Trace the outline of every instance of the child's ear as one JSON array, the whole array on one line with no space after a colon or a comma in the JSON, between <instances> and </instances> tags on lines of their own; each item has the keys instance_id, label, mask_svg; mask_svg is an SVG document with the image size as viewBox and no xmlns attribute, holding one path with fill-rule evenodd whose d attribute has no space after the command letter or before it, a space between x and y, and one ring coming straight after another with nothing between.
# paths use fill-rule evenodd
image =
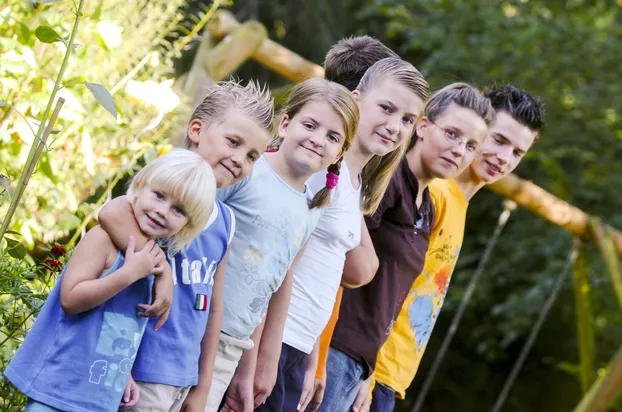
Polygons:
<instances>
[{"instance_id":1,"label":"child's ear","mask_svg":"<svg viewBox=\"0 0 622 412\"><path fill-rule=\"evenodd\" d=\"M287 114L284 114L281 119L279 123L278 131L279 137L284 138L285 134L286 131L289 124L289 118Z\"/></svg>"},{"instance_id":2,"label":"child's ear","mask_svg":"<svg viewBox=\"0 0 622 412\"><path fill-rule=\"evenodd\" d=\"M420 137L421 138L430 125L430 121L427 117L423 116L419 120L416 125L415 129L416 131L416 135Z\"/></svg>"},{"instance_id":3,"label":"child's ear","mask_svg":"<svg viewBox=\"0 0 622 412\"><path fill-rule=\"evenodd\" d=\"M352 95L354 99L358 102L360 98L360 91L359 91L355 89L356 90L352 91Z\"/></svg>"},{"instance_id":4,"label":"child's ear","mask_svg":"<svg viewBox=\"0 0 622 412\"><path fill-rule=\"evenodd\" d=\"M335 161L332 163L337 163L341 161L344 154L346 150L343 146L342 148L337 156Z\"/></svg>"},{"instance_id":5,"label":"child's ear","mask_svg":"<svg viewBox=\"0 0 622 412\"><path fill-rule=\"evenodd\" d=\"M201 132L205 126L202 120L198 119L193 119L190 123L187 128L187 136L194 144L198 144L200 139Z\"/></svg>"}]
</instances>

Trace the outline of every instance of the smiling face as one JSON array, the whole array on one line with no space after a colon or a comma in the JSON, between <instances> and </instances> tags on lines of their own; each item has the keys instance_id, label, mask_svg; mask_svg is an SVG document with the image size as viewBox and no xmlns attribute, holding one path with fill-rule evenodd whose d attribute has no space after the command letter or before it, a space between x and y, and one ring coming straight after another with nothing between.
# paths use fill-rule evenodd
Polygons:
<instances>
[{"instance_id":1,"label":"smiling face","mask_svg":"<svg viewBox=\"0 0 622 412\"><path fill-rule=\"evenodd\" d=\"M209 127L202 119L194 119L188 126L188 137L192 143L190 149L200 154L212 167L216 180L217 187L224 187L232 185L247 176L255 162L265 150L270 139L269 133L255 121L236 110L230 110L224 114L221 121Z\"/></svg>"},{"instance_id":2,"label":"smiling face","mask_svg":"<svg viewBox=\"0 0 622 412\"><path fill-rule=\"evenodd\" d=\"M418 176L426 179L437 178L445 179L455 177L467 168L476 155L487 134L488 129L484 120L472 110L464 108L452 103L433 122L425 117L421 119L417 126L418 141L412 150L416 151L418 159L423 176Z\"/></svg>"},{"instance_id":3,"label":"smiling face","mask_svg":"<svg viewBox=\"0 0 622 412\"><path fill-rule=\"evenodd\" d=\"M424 108L425 104L422 99L406 87L393 79L389 78L384 80L377 80L366 92L360 93L357 89L353 92L358 101L360 113L360 118L357 135L353 143L362 153L382 156L394 150L413 134L417 118Z\"/></svg>"},{"instance_id":4,"label":"smiling face","mask_svg":"<svg viewBox=\"0 0 622 412\"><path fill-rule=\"evenodd\" d=\"M481 146L480 153L474 160L471 165L472 175L485 184L490 184L511 173L517 166L525 154L533 144L537 136L537 132L518 122L507 113L499 110L495 124L490 129L487 137Z\"/></svg>"},{"instance_id":5,"label":"smiling face","mask_svg":"<svg viewBox=\"0 0 622 412\"><path fill-rule=\"evenodd\" d=\"M151 239L162 238L168 238L178 233L188 222L188 218L182 206L178 200L169 195L163 190L156 186L144 188L137 194L133 204L134 214L141 230Z\"/></svg>"},{"instance_id":6,"label":"smiling face","mask_svg":"<svg viewBox=\"0 0 622 412\"><path fill-rule=\"evenodd\" d=\"M278 151L294 169L301 173L311 174L326 168L340 158L343 153L345 134L344 122L340 115L327 103L313 100L303 106L291 119L286 114L282 117L279 127L279 134L283 141Z\"/></svg>"}]
</instances>

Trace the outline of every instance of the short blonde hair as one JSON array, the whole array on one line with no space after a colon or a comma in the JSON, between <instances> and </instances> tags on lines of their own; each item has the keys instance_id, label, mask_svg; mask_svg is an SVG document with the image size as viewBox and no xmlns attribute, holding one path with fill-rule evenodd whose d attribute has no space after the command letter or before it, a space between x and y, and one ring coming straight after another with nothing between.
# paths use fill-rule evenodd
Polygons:
<instances>
[{"instance_id":1,"label":"short blonde hair","mask_svg":"<svg viewBox=\"0 0 622 412\"><path fill-rule=\"evenodd\" d=\"M271 132L274 115L274 103L271 97L269 90L266 86L262 86L257 82L250 80L246 86L242 86L240 82L235 80L228 80L210 86L204 99L194 111L190 118L190 122L196 119L202 120L206 123L207 127L211 127L223 121L225 116L229 110L234 109L251 118L261 127ZM187 134L185 140L185 148L190 149L193 143Z\"/></svg>"},{"instance_id":2,"label":"short blonde hair","mask_svg":"<svg viewBox=\"0 0 622 412\"><path fill-rule=\"evenodd\" d=\"M182 250L191 243L193 239L199 235L206 225L212 211L215 199L216 187L216 181L212 170L208 163L197 153L183 149L175 149L150 162L134 176L127 191L128 198L132 204L142 189L156 186L180 202L188 221L182 229L171 237L169 245L169 253L173 254Z\"/></svg>"},{"instance_id":3,"label":"short blonde hair","mask_svg":"<svg viewBox=\"0 0 622 412\"><path fill-rule=\"evenodd\" d=\"M383 156L374 155L370 161L364 166L362 173L362 195L363 199L362 210L365 215L373 214L378 207L390 182L392 176L407 150L410 137L409 135L400 146ZM373 85L382 80L391 79L412 92L421 99L424 103L428 101L430 94L429 86L423 75L411 64L399 58L385 58L372 65L363 76L357 88L362 96L374 89Z\"/></svg>"},{"instance_id":4,"label":"short blonde hair","mask_svg":"<svg viewBox=\"0 0 622 412\"><path fill-rule=\"evenodd\" d=\"M344 127L344 133L343 150L349 149L356 134L359 118L359 111L358 106L351 93L347 88L337 83L321 78L312 78L294 86L291 91L287 102L282 112L283 115L287 115L291 120L307 104L312 101L325 102L340 116ZM321 208L327 206L330 202L330 194L331 190L327 185L314 196L310 203L310 208ZM340 170L341 159L328 167L328 171L338 175Z\"/></svg>"}]
</instances>

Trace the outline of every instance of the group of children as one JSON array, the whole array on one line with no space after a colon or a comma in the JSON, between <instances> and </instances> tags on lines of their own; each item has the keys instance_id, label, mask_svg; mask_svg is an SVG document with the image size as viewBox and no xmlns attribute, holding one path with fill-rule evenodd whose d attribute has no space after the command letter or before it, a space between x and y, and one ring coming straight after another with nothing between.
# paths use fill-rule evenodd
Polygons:
<instances>
[{"instance_id":1,"label":"group of children","mask_svg":"<svg viewBox=\"0 0 622 412\"><path fill-rule=\"evenodd\" d=\"M110 201L99 213L100 223L79 242L26 339L3 374L29 398L25 411L242 411L392 411L396 396L403 397L415 373L445 296L461 245L468 202L480 188L510 173L538 137L544 124L539 101L511 85L494 86L482 93L468 84L454 83L432 94L422 74L377 40L364 35L339 41L326 55L324 79L312 78L294 86L279 118L275 139L272 133L274 110L268 91L253 83L224 82L212 87L189 121L184 149L176 149L147 164L131 181L127 195Z\"/></svg>"}]
</instances>

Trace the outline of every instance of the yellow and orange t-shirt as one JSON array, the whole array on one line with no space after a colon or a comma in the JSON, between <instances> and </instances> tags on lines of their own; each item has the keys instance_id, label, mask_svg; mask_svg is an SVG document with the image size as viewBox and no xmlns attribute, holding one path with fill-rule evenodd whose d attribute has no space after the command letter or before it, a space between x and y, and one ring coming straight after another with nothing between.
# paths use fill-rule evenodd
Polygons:
<instances>
[{"instance_id":1,"label":"yellow and orange t-shirt","mask_svg":"<svg viewBox=\"0 0 622 412\"><path fill-rule=\"evenodd\" d=\"M457 262L463 239L468 202L454 179L444 180L435 179L428 187L436 210L436 215L429 249L427 253L423 271L416 279L404 303L391 333L379 352L375 369L375 379L394 389L399 397L403 399L406 391L414 378L436 321L444 301L454 267Z\"/></svg>"}]
</instances>

